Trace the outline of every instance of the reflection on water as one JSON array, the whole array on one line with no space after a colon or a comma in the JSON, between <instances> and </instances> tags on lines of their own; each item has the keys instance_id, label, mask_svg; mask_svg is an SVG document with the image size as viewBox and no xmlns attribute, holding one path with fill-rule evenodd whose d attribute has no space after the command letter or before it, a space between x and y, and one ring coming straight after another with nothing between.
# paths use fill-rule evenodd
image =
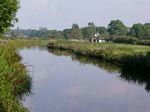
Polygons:
<instances>
[{"instance_id":1,"label":"reflection on water","mask_svg":"<svg viewBox=\"0 0 150 112\"><path fill-rule=\"evenodd\" d=\"M138 72L139 70L128 69L131 67L123 67L121 68L105 62L74 55L67 52L53 51L49 51L44 48L33 48L29 49L25 48L18 51L23 58L23 63L27 63L29 65L33 65L33 71L32 75L33 79L33 89L34 95L28 97L25 103L31 110L31 112L149 112L150 110L149 103L150 105L150 96L148 92L143 89L145 85L146 90L149 90L149 84L150 80L149 75L142 72ZM118 71L122 73L118 73Z\"/></svg>"},{"instance_id":2,"label":"reflection on water","mask_svg":"<svg viewBox=\"0 0 150 112\"><path fill-rule=\"evenodd\" d=\"M116 66L103 60L99 60L94 58L91 58L79 55L76 55L67 51L59 50L48 49L49 52L52 53L57 56L70 56L72 60L73 61L77 61L81 63L79 64L91 64L105 70L109 72L118 72L119 68L119 67Z\"/></svg>"},{"instance_id":3,"label":"reflection on water","mask_svg":"<svg viewBox=\"0 0 150 112\"><path fill-rule=\"evenodd\" d=\"M78 61L82 64L93 64L95 66L100 67L98 68L103 69L111 73L120 72L121 75L119 75L120 78L129 82L138 83L140 85L145 85L145 88L149 93L150 89L150 69L145 67L146 66L140 65L135 65L133 64L121 66L120 67L113 64L107 62L103 60L94 59L78 55L76 55L72 53L65 51L59 50L55 50L49 49L49 52L52 53L57 56L63 56L61 55L67 56L71 56L72 58L72 60Z\"/></svg>"}]
</instances>

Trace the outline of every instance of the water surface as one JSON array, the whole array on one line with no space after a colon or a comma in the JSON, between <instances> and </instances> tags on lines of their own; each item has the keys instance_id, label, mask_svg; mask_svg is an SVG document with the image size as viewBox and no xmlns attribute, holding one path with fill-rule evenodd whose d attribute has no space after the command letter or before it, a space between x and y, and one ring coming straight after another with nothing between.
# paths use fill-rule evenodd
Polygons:
<instances>
[{"instance_id":1,"label":"water surface","mask_svg":"<svg viewBox=\"0 0 150 112\"><path fill-rule=\"evenodd\" d=\"M24 103L32 112L150 112L150 94L145 89L146 84L142 83L139 83L135 81L130 81L123 79L122 75L114 70L116 72L112 72L112 70L108 70L109 67L100 66L105 64L100 64L95 63L83 58L78 60L74 56L66 55L62 55L64 54L59 55L53 52L49 52L47 49L43 48L33 47L35 48L24 48L19 51L20 55L23 57L23 61L27 66L28 70L31 71L30 74L33 79L33 94L29 97L27 97Z\"/></svg>"}]
</instances>

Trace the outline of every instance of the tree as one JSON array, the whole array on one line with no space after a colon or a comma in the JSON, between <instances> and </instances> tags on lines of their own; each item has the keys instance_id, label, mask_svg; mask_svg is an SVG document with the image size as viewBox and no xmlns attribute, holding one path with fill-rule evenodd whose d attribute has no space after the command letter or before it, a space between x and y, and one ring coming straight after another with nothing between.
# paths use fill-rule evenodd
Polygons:
<instances>
[{"instance_id":1,"label":"tree","mask_svg":"<svg viewBox=\"0 0 150 112\"><path fill-rule=\"evenodd\" d=\"M55 39L63 39L65 37L63 36L61 31L53 30L51 32L50 30L50 34L49 37Z\"/></svg>"},{"instance_id":2,"label":"tree","mask_svg":"<svg viewBox=\"0 0 150 112\"><path fill-rule=\"evenodd\" d=\"M88 25L86 32L87 30L87 36L89 37L93 37L96 32L96 27L94 23L93 22L89 22Z\"/></svg>"},{"instance_id":3,"label":"tree","mask_svg":"<svg viewBox=\"0 0 150 112\"><path fill-rule=\"evenodd\" d=\"M81 31L84 38L88 38L93 37L96 32L96 27L93 22L89 22L87 27L81 28Z\"/></svg>"},{"instance_id":4,"label":"tree","mask_svg":"<svg viewBox=\"0 0 150 112\"><path fill-rule=\"evenodd\" d=\"M17 22L16 13L19 7L19 1L17 0L0 0L0 34L4 33L11 25L12 27L14 23Z\"/></svg>"},{"instance_id":5,"label":"tree","mask_svg":"<svg viewBox=\"0 0 150 112\"><path fill-rule=\"evenodd\" d=\"M145 23L144 26L143 31L145 40L146 39L150 39L150 23Z\"/></svg>"},{"instance_id":6,"label":"tree","mask_svg":"<svg viewBox=\"0 0 150 112\"><path fill-rule=\"evenodd\" d=\"M71 33L71 37L75 39L82 39L82 34L80 29L78 25L77 24L73 24L72 27Z\"/></svg>"},{"instance_id":7,"label":"tree","mask_svg":"<svg viewBox=\"0 0 150 112\"><path fill-rule=\"evenodd\" d=\"M96 31L103 37L108 37L109 35L109 33L105 27L96 27Z\"/></svg>"},{"instance_id":8,"label":"tree","mask_svg":"<svg viewBox=\"0 0 150 112\"><path fill-rule=\"evenodd\" d=\"M134 24L131 28L129 32L129 36L138 37L138 38L143 37L144 32L144 28L143 24L139 23L138 24Z\"/></svg>"},{"instance_id":9,"label":"tree","mask_svg":"<svg viewBox=\"0 0 150 112\"><path fill-rule=\"evenodd\" d=\"M111 35L117 35L115 36L121 35L125 35L123 36L127 35L128 31L128 28L124 25L122 21L118 20L112 20L108 26L108 31L110 34Z\"/></svg>"},{"instance_id":10,"label":"tree","mask_svg":"<svg viewBox=\"0 0 150 112\"><path fill-rule=\"evenodd\" d=\"M72 38L71 31L72 33L72 29L64 29L63 32L63 36L67 39Z\"/></svg>"}]
</instances>

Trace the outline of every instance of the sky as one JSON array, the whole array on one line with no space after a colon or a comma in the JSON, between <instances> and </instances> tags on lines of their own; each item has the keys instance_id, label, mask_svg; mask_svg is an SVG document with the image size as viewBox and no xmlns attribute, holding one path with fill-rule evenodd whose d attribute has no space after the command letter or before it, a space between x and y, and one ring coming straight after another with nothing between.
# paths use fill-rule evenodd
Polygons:
<instances>
[{"instance_id":1,"label":"sky","mask_svg":"<svg viewBox=\"0 0 150 112\"><path fill-rule=\"evenodd\" d=\"M119 19L123 21L125 25L130 26L135 23L141 23L150 22L150 12L149 14L150 8L150 0L20 0L21 4L20 2L21 7L19 10L17 14L19 21L15 26L15 27L19 27L25 29L38 29L41 25L42 27L46 27L49 29L55 29L60 30L71 27L73 23L77 23L80 27L87 26L88 22L94 22L96 26L106 26L111 22L109 21Z\"/></svg>"}]
</instances>

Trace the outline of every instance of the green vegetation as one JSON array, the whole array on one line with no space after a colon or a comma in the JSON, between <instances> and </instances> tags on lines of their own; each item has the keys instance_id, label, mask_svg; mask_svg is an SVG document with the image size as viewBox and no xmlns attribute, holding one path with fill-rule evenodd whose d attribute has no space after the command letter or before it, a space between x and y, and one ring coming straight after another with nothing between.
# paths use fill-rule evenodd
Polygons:
<instances>
[{"instance_id":1,"label":"green vegetation","mask_svg":"<svg viewBox=\"0 0 150 112\"><path fill-rule=\"evenodd\" d=\"M16 52L16 50L13 44L5 40L0 40L0 112L27 112L27 109L22 106L21 99L22 99L24 95L28 95L31 91L32 80L31 78L27 73L25 66L21 64L21 58ZM0 3L0 37L2 37L2 35L9 27L13 26L14 23L17 22L16 13L19 7L19 1L17 0L1 0Z\"/></svg>"},{"instance_id":2,"label":"green vegetation","mask_svg":"<svg viewBox=\"0 0 150 112\"><path fill-rule=\"evenodd\" d=\"M16 15L16 13L19 7L19 1L17 0L0 0L0 34L4 33L4 31L8 30L6 29L13 25L13 22L14 24L17 20Z\"/></svg>"},{"instance_id":3,"label":"green vegetation","mask_svg":"<svg viewBox=\"0 0 150 112\"><path fill-rule=\"evenodd\" d=\"M48 45L49 48L59 49L68 50L76 54L85 56L90 57L92 57L105 60L113 63L121 65L125 63L127 61L131 59L129 58L139 59L139 56L146 57L146 59L148 58L147 55L150 50L150 47L146 46L131 45L123 44L112 44L110 43L94 44L82 42L78 42L62 41L50 41Z\"/></svg>"},{"instance_id":4,"label":"green vegetation","mask_svg":"<svg viewBox=\"0 0 150 112\"><path fill-rule=\"evenodd\" d=\"M140 24L134 24L130 30L129 35L135 37L139 38L143 37L143 25L139 23Z\"/></svg>"},{"instance_id":5,"label":"green vegetation","mask_svg":"<svg viewBox=\"0 0 150 112\"><path fill-rule=\"evenodd\" d=\"M0 112L25 112L28 110L24 108L21 102L21 98L25 95L27 95L30 93L32 80L31 79L27 73L25 66L21 64L21 57L17 54L13 45L9 44L0 44Z\"/></svg>"},{"instance_id":6,"label":"green vegetation","mask_svg":"<svg viewBox=\"0 0 150 112\"><path fill-rule=\"evenodd\" d=\"M21 63L21 57L16 53L16 49L18 48L25 47L37 46L38 45L42 46L46 45L47 41L48 40L29 40L20 39L16 40L1 40L0 43L0 95L0 112L27 112L28 110L22 106L21 99L22 99L24 95L29 95L31 91L32 84L32 80L30 76L27 73L27 71L24 65L22 64Z\"/></svg>"},{"instance_id":7,"label":"green vegetation","mask_svg":"<svg viewBox=\"0 0 150 112\"><path fill-rule=\"evenodd\" d=\"M30 40L24 39L17 39L13 40L8 40L8 43L12 45L17 49L17 48L26 47L39 46L44 46L44 48L47 44L48 40L32 39L28 39Z\"/></svg>"},{"instance_id":8,"label":"green vegetation","mask_svg":"<svg viewBox=\"0 0 150 112\"><path fill-rule=\"evenodd\" d=\"M11 30L11 31L6 33L7 35L15 37L19 37L30 38L28 39L35 37L42 39L74 39L83 40L87 40L92 37L101 37L105 39L109 40L115 43L121 43L136 44L145 45L149 45L150 33L150 23L140 24L142 23L132 24L134 25L130 28L129 28L120 20L112 20L108 25L108 27L100 26L96 26L93 22L89 22L87 26L83 27L80 28L78 24L76 24L76 23L72 25L72 28L66 29L62 30L64 31L51 30L47 30L47 28L41 27L40 26L39 30L30 30L32 29L25 30L17 28L16 30Z\"/></svg>"},{"instance_id":9,"label":"green vegetation","mask_svg":"<svg viewBox=\"0 0 150 112\"><path fill-rule=\"evenodd\" d=\"M150 46L150 40L146 39L139 39L134 37L124 36L120 36L112 38L112 42L117 43L124 43L138 45L145 45Z\"/></svg>"},{"instance_id":10,"label":"green vegetation","mask_svg":"<svg viewBox=\"0 0 150 112\"><path fill-rule=\"evenodd\" d=\"M124 25L122 21L118 20L112 20L108 26L108 31L110 34L111 35L119 36L120 35L127 35L128 31L127 27Z\"/></svg>"}]
</instances>

